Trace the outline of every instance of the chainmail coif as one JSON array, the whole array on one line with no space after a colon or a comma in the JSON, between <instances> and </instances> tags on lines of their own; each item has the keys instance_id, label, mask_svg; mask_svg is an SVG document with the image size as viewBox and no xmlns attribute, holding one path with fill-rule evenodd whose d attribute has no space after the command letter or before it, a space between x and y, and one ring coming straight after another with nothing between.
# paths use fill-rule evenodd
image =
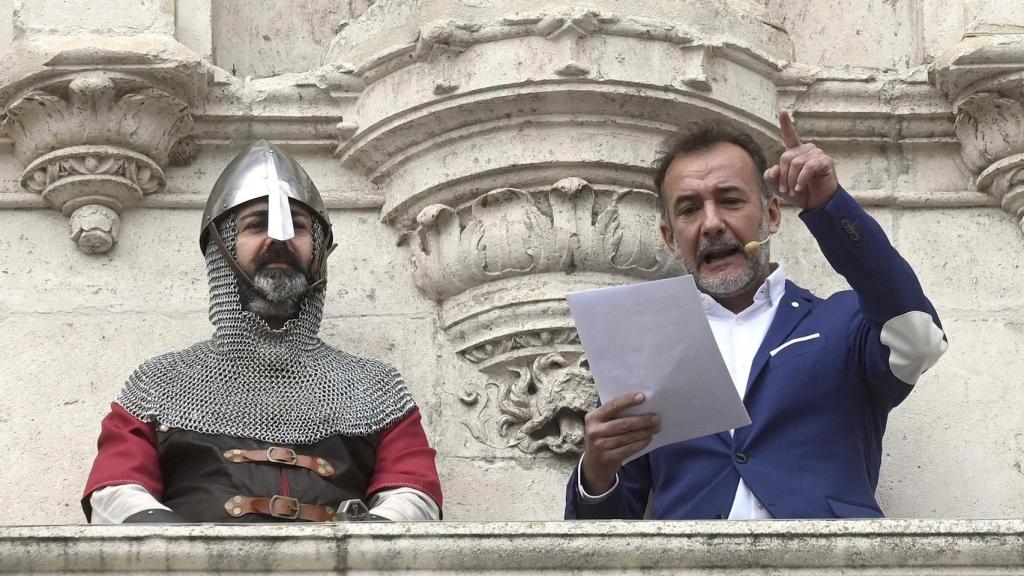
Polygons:
<instances>
[{"instance_id":1,"label":"chainmail coif","mask_svg":"<svg viewBox=\"0 0 1024 576\"><path fill-rule=\"evenodd\" d=\"M212 338L183 350L158 356L143 363L127 381L116 401L139 420L204 433L250 438L273 443L296 444L313 443L333 435L362 436L377 433L395 423L416 406L397 370L378 360L357 357L328 346L317 337L322 315L325 289L310 290L303 299L297 317L287 321L281 330L272 330L261 317L242 309L236 278L229 265L211 239L206 255L210 294L209 317L216 330ZM218 227L228 249L235 254L235 217L229 214ZM313 241L315 254L324 249L323 230L314 218Z\"/></svg>"}]
</instances>

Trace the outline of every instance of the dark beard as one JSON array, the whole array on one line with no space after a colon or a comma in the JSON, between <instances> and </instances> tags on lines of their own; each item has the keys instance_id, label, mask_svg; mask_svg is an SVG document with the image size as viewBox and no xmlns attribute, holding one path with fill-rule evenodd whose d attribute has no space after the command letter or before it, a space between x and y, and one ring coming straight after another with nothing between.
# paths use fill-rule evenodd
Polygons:
<instances>
[{"instance_id":1,"label":"dark beard","mask_svg":"<svg viewBox=\"0 0 1024 576\"><path fill-rule=\"evenodd\" d=\"M239 290L242 308L270 322L283 322L297 316L299 308L309 283L303 273L291 268L262 268L253 278L254 288L240 283Z\"/></svg>"}]
</instances>

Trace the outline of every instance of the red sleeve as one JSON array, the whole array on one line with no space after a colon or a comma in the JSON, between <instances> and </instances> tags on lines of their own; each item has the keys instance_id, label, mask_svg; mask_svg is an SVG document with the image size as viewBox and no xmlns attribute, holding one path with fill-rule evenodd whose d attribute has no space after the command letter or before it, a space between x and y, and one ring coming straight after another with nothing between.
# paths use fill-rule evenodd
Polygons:
<instances>
[{"instance_id":1,"label":"red sleeve","mask_svg":"<svg viewBox=\"0 0 1024 576\"><path fill-rule=\"evenodd\" d=\"M442 505L442 494L434 457L436 453L428 444L426 436L421 424L421 417L418 409L414 409L399 422L381 434L378 445L375 468L366 493L367 497L384 489L402 487L412 488L425 493L433 499L440 509Z\"/></svg>"},{"instance_id":2,"label":"red sleeve","mask_svg":"<svg viewBox=\"0 0 1024 576\"><path fill-rule=\"evenodd\" d=\"M162 474L159 466L155 426L141 421L133 416L117 403L112 403L110 413L103 419L98 444L98 453L89 476L81 503L87 519L91 519L91 507L89 499L93 491L109 486L127 484L140 484L158 500L162 497L163 487Z\"/></svg>"}]
</instances>

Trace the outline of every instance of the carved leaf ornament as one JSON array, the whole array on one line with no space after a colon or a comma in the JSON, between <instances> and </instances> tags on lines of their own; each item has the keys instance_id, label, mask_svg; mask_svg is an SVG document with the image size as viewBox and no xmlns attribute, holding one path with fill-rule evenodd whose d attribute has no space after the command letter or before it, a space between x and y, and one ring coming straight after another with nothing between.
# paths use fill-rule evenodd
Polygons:
<instances>
[{"instance_id":1,"label":"carved leaf ornament","mask_svg":"<svg viewBox=\"0 0 1024 576\"><path fill-rule=\"evenodd\" d=\"M127 207L139 203L145 196L163 191L166 182L161 166L167 164L176 143L193 131L193 121L186 104L171 93L151 86L142 78L122 73L93 70L82 73L52 78L25 92L6 107L2 128L13 141L16 153L26 167L21 179L23 188L41 195L44 200L70 218L70 237L85 253L106 253L117 243L120 213Z\"/></svg>"},{"instance_id":2,"label":"carved leaf ornament","mask_svg":"<svg viewBox=\"0 0 1024 576\"><path fill-rule=\"evenodd\" d=\"M432 205L423 209L417 217L418 227L408 235L416 284L430 297L441 301L472 287L497 279L520 275L560 271L571 272L582 270L625 274L646 279L662 277L678 265L665 250L657 231L658 214L657 197L652 191L634 189L598 192L580 178L566 178L547 191L535 192L506 188L490 191L463 207Z\"/></svg>"}]
</instances>

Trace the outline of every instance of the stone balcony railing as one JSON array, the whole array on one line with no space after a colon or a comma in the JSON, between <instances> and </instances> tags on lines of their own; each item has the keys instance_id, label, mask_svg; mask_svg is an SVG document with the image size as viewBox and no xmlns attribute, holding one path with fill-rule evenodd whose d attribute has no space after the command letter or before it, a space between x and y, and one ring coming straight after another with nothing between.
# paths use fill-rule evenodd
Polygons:
<instances>
[{"instance_id":1,"label":"stone balcony railing","mask_svg":"<svg viewBox=\"0 0 1024 576\"><path fill-rule=\"evenodd\" d=\"M361 523L316 525L68 526L0 527L0 573L62 574L77 573L174 573L185 574L269 572L295 574L585 574L752 574L995 575L1024 574L1024 520L892 520L816 521L621 522Z\"/></svg>"}]
</instances>

